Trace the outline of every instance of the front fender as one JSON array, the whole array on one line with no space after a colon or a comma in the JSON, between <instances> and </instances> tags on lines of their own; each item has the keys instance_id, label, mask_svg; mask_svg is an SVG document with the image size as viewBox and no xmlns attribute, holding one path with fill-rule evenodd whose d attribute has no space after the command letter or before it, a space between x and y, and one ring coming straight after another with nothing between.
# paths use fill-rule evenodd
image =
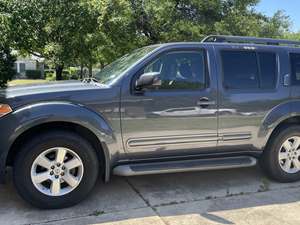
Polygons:
<instances>
[{"instance_id":1,"label":"front fender","mask_svg":"<svg viewBox=\"0 0 300 225\"><path fill-rule=\"evenodd\" d=\"M102 142L109 143L115 140L113 132L108 122L100 115L85 107L84 106L66 102L48 102L46 103L41 103L35 104L20 108L13 112L12 116L16 118L19 124L11 138L14 139L22 133L27 130L35 126L46 123L55 122L68 122L80 125L92 131Z\"/></svg>"},{"instance_id":2,"label":"front fender","mask_svg":"<svg viewBox=\"0 0 300 225\"><path fill-rule=\"evenodd\" d=\"M42 124L54 122L67 122L79 125L88 129L95 134L100 142L105 144L104 150L107 174L110 170L110 157L111 155L108 150L107 146L116 142L116 138L110 125L102 116L82 105L65 102L47 102L45 103L39 103L25 106L17 109L13 112L0 120L1 133L0 137L0 141L2 144L0 154L0 178L4 172L6 160L9 150L14 142L21 134L34 127Z\"/></svg>"}]
</instances>

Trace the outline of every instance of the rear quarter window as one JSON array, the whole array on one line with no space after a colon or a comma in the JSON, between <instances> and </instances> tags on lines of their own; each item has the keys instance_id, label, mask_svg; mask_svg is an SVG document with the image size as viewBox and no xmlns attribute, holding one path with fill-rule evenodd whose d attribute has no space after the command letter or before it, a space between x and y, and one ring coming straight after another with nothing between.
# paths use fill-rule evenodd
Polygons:
<instances>
[{"instance_id":1,"label":"rear quarter window","mask_svg":"<svg viewBox=\"0 0 300 225\"><path fill-rule=\"evenodd\" d=\"M292 85L298 85L296 86L300 85L300 53L291 53L290 55L291 71Z\"/></svg>"}]
</instances>

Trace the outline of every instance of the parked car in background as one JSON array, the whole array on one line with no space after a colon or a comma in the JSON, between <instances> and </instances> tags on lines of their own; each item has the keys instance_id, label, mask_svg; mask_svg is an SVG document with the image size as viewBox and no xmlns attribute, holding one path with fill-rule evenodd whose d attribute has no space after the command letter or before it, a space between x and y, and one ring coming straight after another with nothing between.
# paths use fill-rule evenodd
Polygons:
<instances>
[{"instance_id":1,"label":"parked car in background","mask_svg":"<svg viewBox=\"0 0 300 225\"><path fill-rule=\"evenodd\" d=\"M13 178L17 191L27 201L38 208L61 208L71 206L83 200L94 186L99 176L107 183L112 174L126 176L194 171L236 168L254 166L258 161L270 177L281 182L292 182L300 180L300 47L300 42L260 38L225 36L209 36L201 42L189 43L174 43L155 45L138 49L107 66L92 79L28 86L12 87L2 90L0 94L0 179L4 182L5 170L8 166L13 166Z\"/></svg>"}]
</instances>

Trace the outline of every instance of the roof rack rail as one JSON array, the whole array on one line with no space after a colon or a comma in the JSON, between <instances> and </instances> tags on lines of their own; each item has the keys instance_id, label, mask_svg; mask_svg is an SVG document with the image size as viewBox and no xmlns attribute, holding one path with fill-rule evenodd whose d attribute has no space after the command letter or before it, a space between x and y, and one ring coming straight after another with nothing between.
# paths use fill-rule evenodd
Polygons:
<instances>
[{"instance_id":1,"label":"roof rack rail","mask_svg":"<svg viewBox=\"0 0 300 225\"><path fill-rule=\"evenodd\" d=\"M226 43L250 43L254 44L273 45L284 45L289 46L300 47L300 41L296 41L280 39L264 38L249 37L243 36L236 36L218 35L211 35L206 37L201 41L203 42Z\"/></svg>"}]
</instances>

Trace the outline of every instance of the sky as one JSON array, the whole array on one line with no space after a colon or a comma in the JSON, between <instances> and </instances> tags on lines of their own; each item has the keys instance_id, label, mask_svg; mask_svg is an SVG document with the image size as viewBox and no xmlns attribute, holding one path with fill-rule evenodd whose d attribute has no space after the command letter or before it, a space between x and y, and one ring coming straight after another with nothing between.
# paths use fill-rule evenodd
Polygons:
<instances>
[{"instance_id":1,"label":"sky","mask_svg":"<svg viewBox=\"0 0 300 225\"><path fill-rule=\"evenodd\" d=\"M287 15L289 15L292 23L292 31L300 31L300 0L261 0L257 7L256 7L258 11L262 12L269 16L271 16L278 10L284 10Z\"/></svg>"}]
</instances>

